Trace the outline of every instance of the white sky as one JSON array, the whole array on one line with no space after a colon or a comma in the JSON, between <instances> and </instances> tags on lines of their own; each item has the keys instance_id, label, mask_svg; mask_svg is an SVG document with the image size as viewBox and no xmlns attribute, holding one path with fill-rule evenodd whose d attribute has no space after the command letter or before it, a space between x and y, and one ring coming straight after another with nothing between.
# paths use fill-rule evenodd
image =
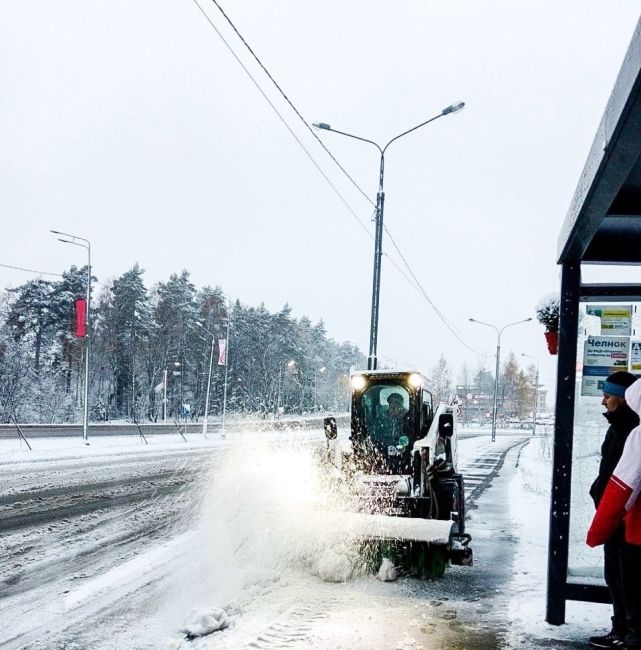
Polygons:
<instances>
[{"instance_id":1,"label":"white sky","mask_svg":"<svg viewBox=\"0 0 641 650\"><path fill-rule=\"evenodd\" d=\"M149 286L186 267L196 286L221 284L232 296L276 310L288 301L296 314L324 320L332 337L351 340L368 352L373 245L238 65L192 0L86 2L63 0L59 2L5 2L0 5L0 202L5 234L0 263L56 272L84 261L83 251L57 242L49 227L91 239L95 274L103 282L140 262ZM522 2L463 0L456 2L327 2L226 0L222 6L304 116L383 143L460 99L468 104L462 113L444 117L390 146L386 159L385 221L433 301L474 347L492 355L497 341L493 331L467 322L470 316L500 325L532 316L540 296L558 290L557 237L604 108L640 13L636 2L582 0ZM442 351L457 374L464 361L476 370L478 358L459 344L402 276L384 261L378 355L430 370ZM346 180L278 96L213 5L203 2L207 12L361 219L370 227L371 207ZM378 156L373 147L330 133L320 136L373 200L377 189ZM553 384L555 359L546 353L541 325L533 322L505 331L501 349L539 357L543 383ZM0 287L20 285L32 275L0 268Z\"/></svg>"}]
</instances>

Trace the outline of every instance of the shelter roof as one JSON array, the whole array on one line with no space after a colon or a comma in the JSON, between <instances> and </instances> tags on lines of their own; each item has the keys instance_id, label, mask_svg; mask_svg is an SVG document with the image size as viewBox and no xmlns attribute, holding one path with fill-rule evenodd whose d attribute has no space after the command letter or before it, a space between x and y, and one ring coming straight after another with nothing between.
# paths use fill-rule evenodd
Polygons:
<instances>
[{"instance_id":1,"label":"shelter roof","mask_svg":"<svg viewBox=\"0 0 641 650\"><path fill-rule=\"evenodd\" d=\"M641 21L639 21L608 102L560 234L558 245L559 263L570 261L601 264L641 264Z\"/></svg>"}]
</instances>

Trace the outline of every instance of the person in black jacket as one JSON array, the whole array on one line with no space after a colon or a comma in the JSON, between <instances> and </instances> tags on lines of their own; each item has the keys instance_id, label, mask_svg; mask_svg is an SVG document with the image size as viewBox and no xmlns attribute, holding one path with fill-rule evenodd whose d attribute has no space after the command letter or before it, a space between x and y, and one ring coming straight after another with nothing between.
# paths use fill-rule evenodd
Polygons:
<instances>
[{"instance_id":1,"label":"person in black jacket","mask_svg":"<svg viewBox=\"0 0 641 650\"><path fill-rule=\"evenodd\" d=\"M606 409L604 416L610 424L601 448L601 458L598 475L590 489L590 495L597 507L607 485L621 457L628 434L639 424L639 417L627 404L624 397L625 391L637 378L629 372L619 371L610 375L602 385L603 397L602 404ZM612 629L608 634L601 636L594 636L589 639L590 646L601 648L623 648L626 629L626 604L622 576L623 572L624 530L622 526L604 545L604 576L611 595L613 606Z\"/></svg>"}]
</instances>

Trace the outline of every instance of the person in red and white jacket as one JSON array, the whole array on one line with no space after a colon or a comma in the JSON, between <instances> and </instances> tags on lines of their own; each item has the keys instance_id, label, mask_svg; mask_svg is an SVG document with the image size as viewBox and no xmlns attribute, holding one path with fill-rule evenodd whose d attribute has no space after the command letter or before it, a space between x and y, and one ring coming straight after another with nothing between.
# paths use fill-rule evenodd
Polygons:
<instances>
[{"instance_id":1,"label":"person in red and white jacket","mask_svg":"<svg viewBox=\"0 0 641 650\"><path fill-rule=\"evenodd\" d=\"M623 586L626 609L626 631L624 647L630 650L641 650L641 456L641 424L628 435L621 458L607 484L587 534L587 544L592 547L603 544L611 538L623 524L625 545L622 559L624 582ZM641 381L636 381L625 392L625 400L632 410L641 416Z\"/></svg>"}]
</instances>

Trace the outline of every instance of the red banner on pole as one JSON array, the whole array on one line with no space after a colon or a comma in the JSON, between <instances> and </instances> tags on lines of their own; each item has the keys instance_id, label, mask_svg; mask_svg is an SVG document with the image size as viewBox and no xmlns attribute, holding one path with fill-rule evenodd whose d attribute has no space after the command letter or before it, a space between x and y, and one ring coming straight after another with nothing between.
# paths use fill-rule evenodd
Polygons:
<instances>
[{"instance_id":1,"label":"red banner on pole","mask_svg":"<svg viewBox=\"0 0 641 650\"><path fill-rule=\"evenodd\" d=\"M78 337L86 337L86 325L87 303L85 299L76 299L75 304L75 335Z\"/></svg>"}]
</instances>

